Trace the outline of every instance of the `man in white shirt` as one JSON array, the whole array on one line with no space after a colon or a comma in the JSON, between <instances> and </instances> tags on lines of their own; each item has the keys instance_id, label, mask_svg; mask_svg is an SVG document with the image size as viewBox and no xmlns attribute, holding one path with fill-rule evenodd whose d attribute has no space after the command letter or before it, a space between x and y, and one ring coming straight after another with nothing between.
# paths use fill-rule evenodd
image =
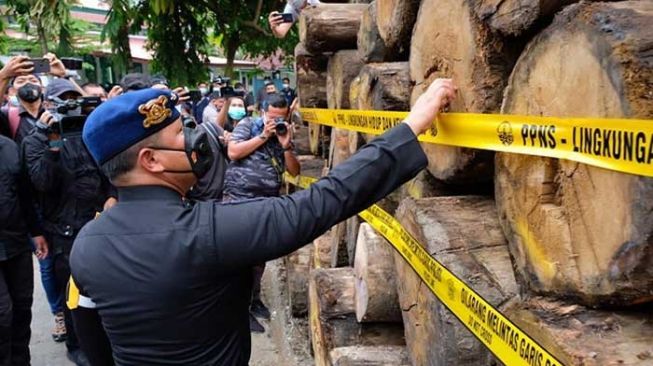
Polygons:
<instances>
[{"instance_id":1,"label":"man in white shirt","mask_svg":"<svg viewBox=\"0 0 653 366\"><path fill-rule=\"evenodd\" d=\"M283 12L285 14L292 14L292 22L284 21L282 14L276 11L270 13L268 18L271 29L276 38L284 38L294 23L298 21L301 11L308 6L315 6L321 3L319 0L288 0Z\"/></svg>"}]
</instances>

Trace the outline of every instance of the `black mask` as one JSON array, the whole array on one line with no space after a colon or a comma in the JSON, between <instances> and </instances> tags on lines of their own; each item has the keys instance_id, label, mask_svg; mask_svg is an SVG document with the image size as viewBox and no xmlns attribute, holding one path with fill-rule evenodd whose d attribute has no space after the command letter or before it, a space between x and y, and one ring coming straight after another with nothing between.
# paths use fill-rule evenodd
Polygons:
<instances>
[{"instance_id":1,"label":"black mask","mask_svg":"<svg viewBox=\"0 0 653 366\"><path fill-rule=\"evenodd\" d=\"M36 101L40 98L42 94L40 86L33 84L29 83L20 87L17 92L19 98L28 103L32 103Z\"/></svg>"},{"instance_id":2,"label":"black mask","mask_svg":"<svg viewBox=\"0 0 653 366\"><path fill-rule=\"evenodd\" d=\"M213 153L209 144L208 136L206 132L188 127L183 128L184 133L185 149L177 149L161 147L150 147L153 149L171 151L185 152L191 166L191 170L166 170L166 172L177 173L192 173L199 179L206 175L214 161Z\"/></svg>"}]
</instances>

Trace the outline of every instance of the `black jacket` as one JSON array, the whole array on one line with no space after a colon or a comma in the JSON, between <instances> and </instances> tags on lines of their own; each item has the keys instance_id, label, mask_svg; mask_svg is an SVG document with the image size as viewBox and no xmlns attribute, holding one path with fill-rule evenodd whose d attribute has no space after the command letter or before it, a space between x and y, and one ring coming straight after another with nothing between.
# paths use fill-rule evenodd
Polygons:
<instances>
[{"instance_id":1,"label":"black jacket","mask_svg":"<svg viewBox=\"0 0 653 366\"><path fill-rule=\"evenodd\" d=\"M28 240L28 235L34 236L41 235L36 215L29 198L28 182L21 169L18 147L12 140L0 135L0 261L6 260L25 252L31 250Z\"/></svg>"},{"instance_id":2,"label":"black jacket","mask_svg":"<svg viewBox=\"0 0 653 366\"><path fill-rule=\"evenodd\" d=\"M42 224L44 230L56 253L69 252L75 236L86 223L95 217L96 212L102 211L103 204L109 196L111 187L108 180L104 177L88 152L80 136L69 137L64 142L63 148L56 152L49 149L47 137L42 129L36 128L22 141L23 161L35 194L36 202L43 219Z\"/></svg>"},{"instance_id":3,"label":"black jacket","mask_svg":"<svg viewBox=\"0 0 653 366\"><path fill-rule=\"evenodd\" d=\"M248 315L253 265L286 255L307 244L337 223L366 208L400 186L426 166L427 160L411 130L403 124L364 147L348 161L340 165L309 189L287 196L221 204L214 201L191 203L172 190L156 186L138 186L119 189L119 203L82 229L76 240L70 259L72 274L80 290L94 301L111 344L116 365L248 365L251 349ZM82 327L76 327L82 340L87 339Z\"/></svg>"}]
</instances>

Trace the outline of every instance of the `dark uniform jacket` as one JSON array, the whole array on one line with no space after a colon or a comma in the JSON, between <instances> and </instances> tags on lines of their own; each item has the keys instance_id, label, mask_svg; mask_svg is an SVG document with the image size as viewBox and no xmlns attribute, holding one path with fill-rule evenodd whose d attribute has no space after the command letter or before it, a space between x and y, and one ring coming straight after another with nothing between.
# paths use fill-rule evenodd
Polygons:
<instances>
[{"instance_id":1,"label":"dark uniform jacket","mask_svg":"<svg viewBox=\"0 0 653 366\"><path fill-rule=\"evenodd\" d=\"M184 201L176 191L156 186L137 186L119 189L119 202L97 219L86 225L77 238L70 259L73 277L80 290L94 301L111 344L116 365L247 365L250 357L250 335L248 317L252 266L290 253L313 240L335 224L370 206L411 178L427 165L427 160L408 125L402 124L363 148L348 161L340 165L309 189L288 196L257 199L226 204L211 201L192 203Z\"/></svg>"},{"instance_id":2,"label":"dark uniform jacket","mask_svg":"<svg viewBox=\"0 0 653 366\"><path fill-rule=\"evenodd\" d=\"M29 197L28 185L26 178L21 170L18 147L12 140L0 135L0 261L6 260L23 253L31 250L28 239L28 231L33 237L41 234L37 222L37 218Z\"/></svg>"},{"instance_id":3,"label":"dark uniform jacket","mask_svg":"<svg viewBox=\"0 0 653 366\"><path fill-rule=\"evenodd\" d=\"M42 105L35 119L21 104L17 107L11 107L14 108L18 108L18 114L20 119L14 140L20 146L24 138L29 135L34 128L37 122L41 115L45 110ZM0 125L5 125L9 126L9 114L7 110L0 110ZM6 136L10 136L7 133Z\"/></svg>"},{"instance_id":4,"label":"dark uniform jacket","mask_svg":"<svg viewBox=\"0 0 653 366\"><path fill-rule=\"evenodd\" d=\"M24 164L34 191L36 195L36 202L42 216L42 225L48 240L53 246L55 253L68 253L75 237L84 224L93 219L96 213L102 210L103 204L109 196L111 187L108 181L101 173L87 150L80 136L74 136L66 139L63 147L57 152L49 150L47 137L42 129L34 128L29 136L24 139L22 147Z\"/></svg>"}]
</instances>

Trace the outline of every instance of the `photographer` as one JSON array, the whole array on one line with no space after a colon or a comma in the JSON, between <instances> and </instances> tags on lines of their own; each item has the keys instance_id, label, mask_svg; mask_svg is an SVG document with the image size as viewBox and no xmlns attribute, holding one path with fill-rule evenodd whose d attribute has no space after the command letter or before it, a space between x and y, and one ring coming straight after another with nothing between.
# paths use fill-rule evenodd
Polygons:
<instances>
[{"instance_id":1,"label":"photographer","mask_svg":"<svg viewBox=\"0 0 653 366\"><path fill-rule=\"evenodd\" d=\"M10 136L20 145L24 137L28 135L43 112L42 99L43 88L42 83L38 75L32 73L34 70L34 65L28 56L17 56L10 59L4 67L0 70L0 100L4 99L5 92L8 86L13 86L17 92L18 100L20 104L17 108L11 107L4 111L0 112L0 125L10 127ZM66 76L66 71L63 63L52 54L48 54L43 57L50 62L50 75L60 77Z\"/></svg>"},{"instance_id":2,"label":"photographer","mask_svg":"<svg viewBox=\"0 0 653 366\"><path fill-rule=\"evenodd\" d=\"M268 19L273 34L278 38L284 38L294 23L298 21L301 11L308 6L315 6L321 3L319 0L288 0L283 12L287 14L292 14L292 22L284 22L283 16L278 12L271 12Z\"/></svg>"},{"instance_id":3,"label":"photographer","mask_svg":"<svg viewBox=\"0 0 653 366\"><path fill-rule=\"evenodd\" d=\"M46 95L47 105L56 109L43 112L33 131L24 140L22 146L25 166L31 183L37 195L36 201L43 218L42 224L45 237L50 244L54 257L55 276L60 289L64 292L70 275L69 256L73 242L79 231L86 223L94 218L96 213L103 210L103 206L109 198L110 186L107 180L101 173L82 142L81 131L63 137L61 133L71 120L72 111L61 111L73 106L69 104L62 105L67 101L78 100L82 96L69 81L64 79L56 79L48 86ZM88 361L79 348L69 310L64 305L64 316L67 333L66 345L68 350L68 358L78 365L86 365ZM83 115L91 112L80 106L74 110Z\"/></svg>"},{"instance_id":4,"label":"photographer","mask_svg":"<svg viewBox=\"0 0 653 366\"><path fill-rule=\"evenodd\" d=\"M288 117L288 105L286 99L280 95L273 95L267 101L267 105L261 118L245 118L238 123L233 132L228 147L228 156L232 160L227 169L224 185L224 201L234 201L262 197L272 197L279 196L284 172L286 170L293 176L300 174L300 165L293 151L292 134L292 126L286 122ZM253 268L253 277L252 300L250 308L250 330L254 332L264 332L263 326L256 320L255 316L270 320L270 312L260 299L260 283L265 267L265 262Z\"/></svg>"}]
</instances>

